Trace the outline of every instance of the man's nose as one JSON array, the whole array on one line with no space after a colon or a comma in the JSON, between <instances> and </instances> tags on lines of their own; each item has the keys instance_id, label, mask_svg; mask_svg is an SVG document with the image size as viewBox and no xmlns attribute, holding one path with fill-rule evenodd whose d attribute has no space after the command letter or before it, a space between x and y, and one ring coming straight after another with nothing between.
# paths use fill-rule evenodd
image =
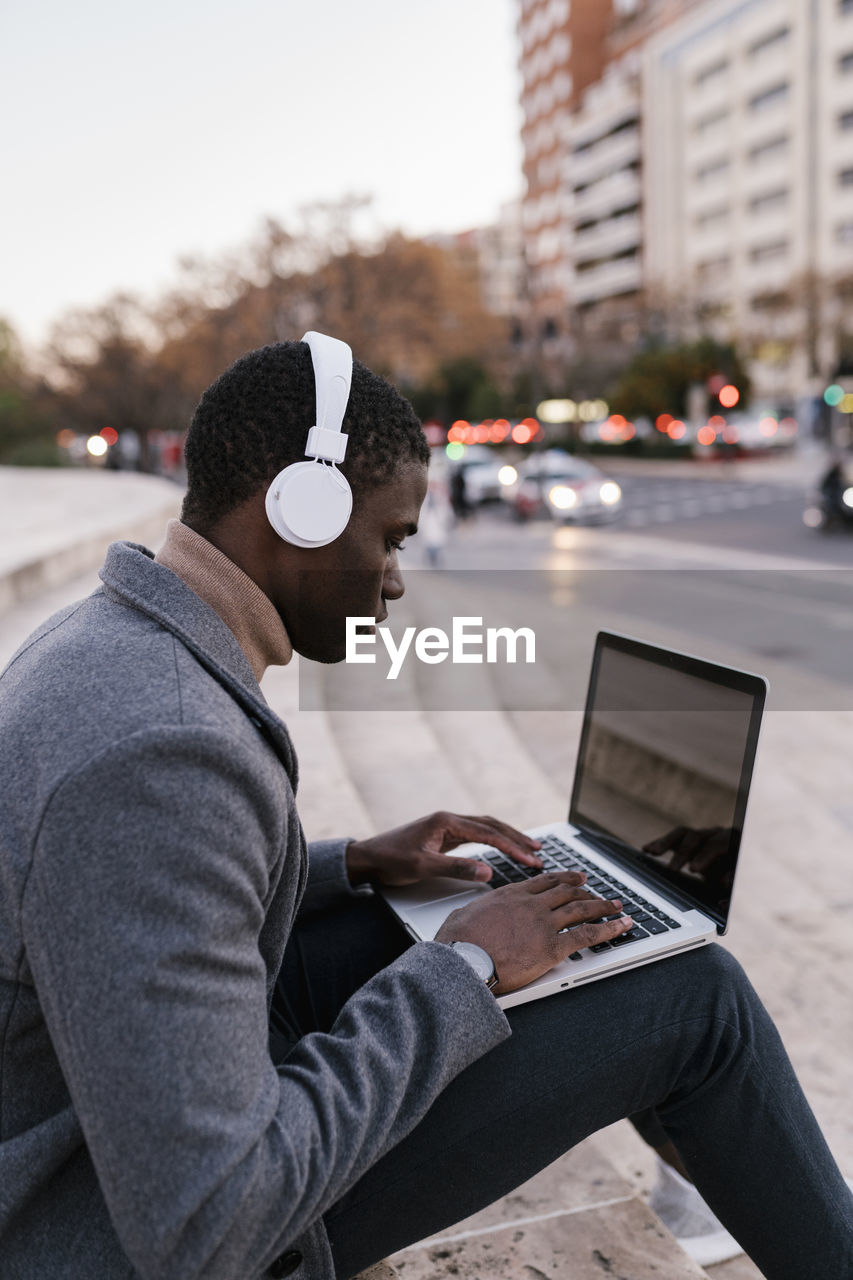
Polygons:
<instances>
[{"instance_id":1,"label":"man's nose","mask_svg":"<svg viewBox=\"0 0 853 1280\"><path fill-rule=\"evenodd\" d=\"M396 562L388 566L383 577L382 588L382 595L385 600L398 600L404 593L405 587L401 570Z\"/></svg>"}]
</instances>

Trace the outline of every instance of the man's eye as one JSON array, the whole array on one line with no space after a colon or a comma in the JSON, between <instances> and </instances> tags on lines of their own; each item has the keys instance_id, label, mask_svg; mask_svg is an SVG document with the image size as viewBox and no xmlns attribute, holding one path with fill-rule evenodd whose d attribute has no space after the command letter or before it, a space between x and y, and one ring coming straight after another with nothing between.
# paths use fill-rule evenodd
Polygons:
<instances>
[{"instance_id":1,"label":"man's eye","mask_svg":"<svg viewBox=\"0 0 853 1280\"><path fill-rule=\"evenodd\" d=\"M398 542L390 539L386 544L387 552L390 555L394 550L402 552L406 549L404 541Z\"/></svg>"}]
</instances>

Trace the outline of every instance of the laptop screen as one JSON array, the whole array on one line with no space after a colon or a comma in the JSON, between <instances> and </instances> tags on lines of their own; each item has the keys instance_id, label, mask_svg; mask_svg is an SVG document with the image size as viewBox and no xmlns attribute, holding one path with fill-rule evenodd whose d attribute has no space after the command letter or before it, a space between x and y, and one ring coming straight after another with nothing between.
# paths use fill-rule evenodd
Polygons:
<instances>
[{"instance_id":1,"label":"laptop screen","mask_svg":"<svg viewBox=\"0 0 853 1280\"><path fill-rule=\"evenodd\" d=\"M670 884L724 928L727 921L766 686L763 678L602 631L597 638L568 821L601 841L607 849L657 881Z\"/></svg>"}]
</instances>

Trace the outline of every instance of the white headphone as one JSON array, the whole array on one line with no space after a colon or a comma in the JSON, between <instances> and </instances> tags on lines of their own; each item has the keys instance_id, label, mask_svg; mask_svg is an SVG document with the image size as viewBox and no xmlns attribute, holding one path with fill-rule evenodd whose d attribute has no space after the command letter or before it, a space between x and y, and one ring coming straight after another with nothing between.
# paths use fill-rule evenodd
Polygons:
<instances>
[{"instance_id":1,"label":"white headphone","mask_svg":"<svg viewBox=\"0 0 853 1280\"><path fill-rule=\"evenodd\" d=\"M305 452L310 461L301 461L285 467L270 484L265 501L267 516L275 532L288 543L305 548L324 546L334 541L347 525L352 510L352 493L347 478L336 468L345 456L348 437L341 428L349 397L352 373L352 353L347 343L310 330L301 338L311 350L316 392L316 423L309 431Z\"/></svg>"}]
</instances>

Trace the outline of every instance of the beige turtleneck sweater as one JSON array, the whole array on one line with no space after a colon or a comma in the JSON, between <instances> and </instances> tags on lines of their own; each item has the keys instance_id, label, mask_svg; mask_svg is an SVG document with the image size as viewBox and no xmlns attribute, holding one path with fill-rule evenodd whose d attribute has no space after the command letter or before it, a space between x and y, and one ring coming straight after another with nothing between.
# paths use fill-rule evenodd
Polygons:
<instances>
[{"instance_id":1,"label":"beige turtleneck sweater","mask_svg":"<svg viewBox=\"0 0 853 1280\"><path fill-rule=\"evenodd\" d=\"M211 543L177 519L168 522L166 539L155 560L172 571L219 615L232 632L246 656L259 683L269 665L286 665L291 660L293 650L283 623L271 601L256 583Z\"/></svg>"}]
</instances>

